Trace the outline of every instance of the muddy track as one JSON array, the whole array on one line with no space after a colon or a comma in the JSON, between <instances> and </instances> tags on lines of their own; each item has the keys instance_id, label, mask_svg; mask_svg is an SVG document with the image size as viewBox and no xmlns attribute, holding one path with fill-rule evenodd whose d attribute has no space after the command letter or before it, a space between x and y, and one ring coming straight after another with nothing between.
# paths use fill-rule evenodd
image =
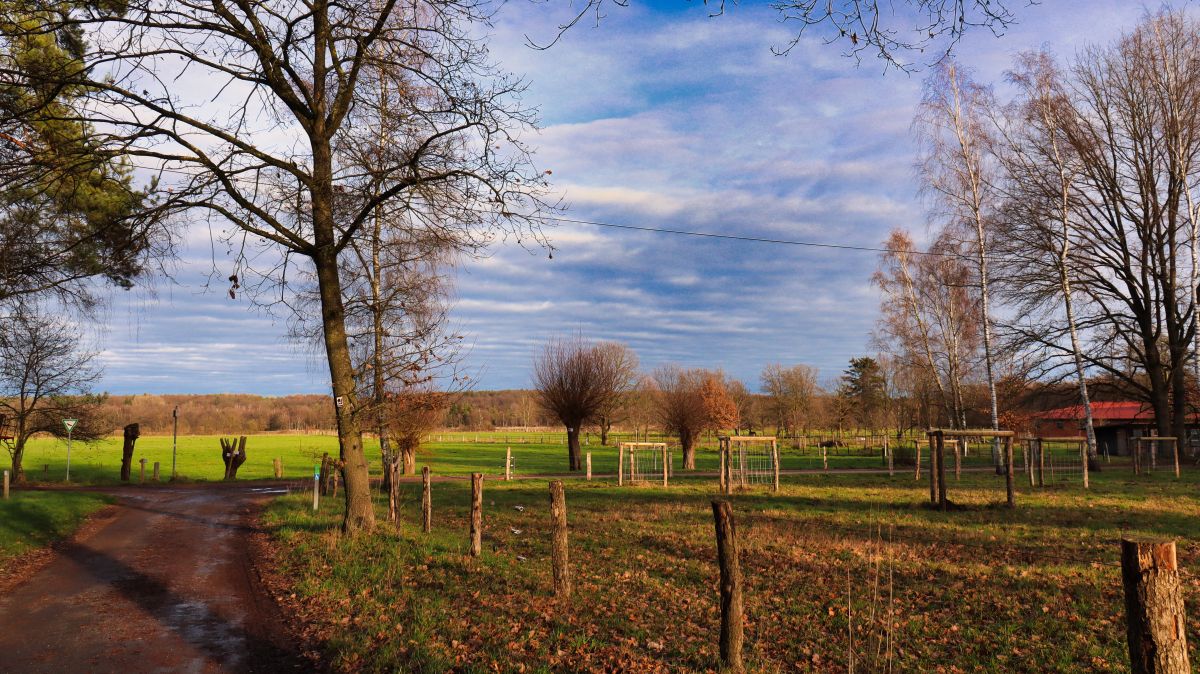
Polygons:
<instances>
[{"instance_id":1,"label":"muddy track","mask_svg":"<svg viewBox=\"0 0 1200 674\"><path fill-rule=\"evenodd\" d=\"M34 672L273 672L310 671L313 665L302 660L279 609L263 587L252 557L257 512L271 491L260 486L235 488L198 487L112 490L118 503L76 538L57 546L44 566L0 598L0 671L17 673Z\"/></svg>"}]
</instances>

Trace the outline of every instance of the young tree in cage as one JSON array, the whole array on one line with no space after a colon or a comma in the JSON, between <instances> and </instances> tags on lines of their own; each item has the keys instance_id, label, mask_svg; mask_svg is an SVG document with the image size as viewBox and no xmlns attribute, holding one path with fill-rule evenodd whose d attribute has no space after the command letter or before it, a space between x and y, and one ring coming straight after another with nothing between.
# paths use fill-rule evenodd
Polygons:
<instances>
[{"instance_id":1,"label":"young tree in cage","mask_svg":"<svg viewBox=\"0 0 1200 674\"><path fill-rule=\"evenodd\" d=\"M0 332L0 417L12 436L8 443L13 480L18 483L24 480L23 459L28 440L38 434L66 437L63 419L74 418L79 422L72 432L73 439L98 441L112 429L105 426L101 411L103 398L92 394L91 387L100 379L101 373L95 362L96 354L82 347L75 327L49 317L25 302L10 302L0 307L0 314L4 327Z\"/></svg>"},{"instance_id":2,"label":"young tree in cage","mask_svg":"<svg viewBox=\"0 0 1200 674\"><path fill-rule=\"evenodd\" d=\"M533 362L533 384L542 407L560 421L567 429L569 470L583 470L583 458L579 438L583 425L594 421L601 412L611 408L636 382L636 357L624 344L610 343L592 343L578 335L570 337L560 337L549 340Z\"/></svg>"},{"instance_id":3,"label":"young tree in cage","mask_svg":"<svg viewBox=\"0 0 1200 674\"><path fill-rule=\"evenodd\" d=\"M969 241L975 264L974 272L979 298L978 320L982 327L983 355L989 397L991 429L999 431L999 413L995 388L995 356L992 335L992 318L990 304L989 253L994 225L993 219L999 198L995 187L997 180L993 153L994 129L988 117L988 110L996 105L990 90L974 82L955 61L948 59L939 65L925 83L925 92L914 124L922 145L920 171L924 187L932 197L935 210L944 222L945 233ZM1000 443L998 439L993 442L993 458L999 466Z\"/></svg>"},{"instance_id":4,"label":"young tree in cage","mask_svg":"<svg viewBox=\"0 0 1200 674\"><path fill-rule=\"evenodd\" d=\"M361 429L373 420L359 399L346 324L346 298L340 273L353 238L372 221L378 205L423 201L428 194L452 195L433 209L453 209L460 226L474 228L486 240L495 232L515 232L529 239L536 230L545 180L516 136L534 120L518 101L524 85L492 67L478 26L489 18L479 3L370 0L300 4L278 0L249 0L231 5L129 0L119 4L38 16L20 27L27 35L77 30L91 39L77 69L48 76L51 85L78 85L82 93L73 115L91 127L98 148L123 154L139 164L162 170L171 190L160 192L159 212L209 220L229 246L231 294L244 285L257 290L277 289L285 302L290 281L305 272L315 281L338 434L347 505L342 526L349 533L372 528L374 521ZM404 133L370 170L342 164L337 153L354 132L378 127L381 116L395 116ZM364 83L372 70L404 73L419 96L405 96L386 110L375 105L380 92ZM21 64L2 63L0 77L20 82Z\"/></svg>"}]
</instances>

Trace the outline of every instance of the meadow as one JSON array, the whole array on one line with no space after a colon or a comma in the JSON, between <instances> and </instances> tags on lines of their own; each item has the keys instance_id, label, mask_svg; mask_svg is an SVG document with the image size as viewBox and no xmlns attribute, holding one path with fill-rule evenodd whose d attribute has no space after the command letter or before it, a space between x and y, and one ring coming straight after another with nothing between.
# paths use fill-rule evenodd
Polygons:
<instances>
[{"instance_id":1,"label":"meadow","mask_svg":"<svg viewBox=\"0 0 1200 674\"><path fill-rule=\"evenodd\" d=\"M474 472L496 475L503 474L507 447L513 450L513 473L519 476L563 473L567 471L566 437L561 433L482 432L478 433L434 433L418 453L417 466L428 465L437 475L467 475ZM338 454L337 438L332 435L300 434L263 434L247 436L247 462L239 468L238 479L272 479L274 458L281 458L286 479L310 478L323 453ZM886 468L879 449L863 450L857 447L836 447L822 450L812 445L802 448L780 441L781 467L786 470L869 468ZM71 483L101 485L119 483L122 439L115 436L91 443L73 442L71 449ZM218 435L188 435L178 437L176 463L179 479L192 481L221 480L224 472ZM62 483L66 476L67 448L65 440L36 436L27 446L24 463L27 480L38 483ZM147 459L146 475L149 481L155 461L159 463L163 481L170 477L172 462L172 436L143 436L137 441L133 462L133 479L137 482L141 458ZM583 451L592 453L594 473L616 473L618 458L616 440L632 440L632 436L620 435L602 447L596 435L585 436ZM697 456L697 470L716 471L719 465L715 439L710 437L701 442ZM369 435L364 439L372 475L381 474L379 442ZM990 461L986 448L979 446L966 457L964 465L988 465ZM672 455L676 467L681 466L682 456L676 446ZM652 435L652 441L664 440Z\"/></svg>"},{"instance_id":2,"label":"meadow","mask_svg":"<svg viewBox=\"0 0 1200 674\"><path fill-rule=\"evenodd\" d=\"M1200 472L1189 468L1178 482L1165 472L1139 477L1115 463L1093 477L1090 491L1073 480L1034 490L1019 478L1016 510L997 507L1005 498L1002 478L974 472L950 483L950 496L962 509L942 513L927 507L928 487L910 475L795 475L786 477L780 493L752 489L732 496L746 586L748 668L752 671L885 672L1128 672L1118 546L1121 537L1178 539L1188 606L1200 600L1195 522L1200 515ZM616 487L610 480L566 481L574 596L564 600L552 595L547 481L485 481L483 555L468 558L469 487L463 480L434 483L433 533L419 531L417 485L405 484L399 528L382 522L374 534L346 541L339 535L340 499L329 499L313 514L310 498L298 493L272 502L264 521L277 544L275 565L289 581L292 607L309 625L308 636L338 671L717 671L719 616L712 510L716 480L695 478L671 487ZM1194 662L1200 640L1194 619L1188 629Z\"/></svg>"},{"instance_id":3,"label":"meadow","mask_svg":"<svg viewBox=\"0 0 1200 674\"><path fill-rule=\"evenodd\" d=\"M69 535L91 514L113 500L109 497L98 493L54 491L17 491L13 492L9 500L0 499L0 570L5 569L5 563L12 558L42 547Z\"/></svg>"}]
</instances>

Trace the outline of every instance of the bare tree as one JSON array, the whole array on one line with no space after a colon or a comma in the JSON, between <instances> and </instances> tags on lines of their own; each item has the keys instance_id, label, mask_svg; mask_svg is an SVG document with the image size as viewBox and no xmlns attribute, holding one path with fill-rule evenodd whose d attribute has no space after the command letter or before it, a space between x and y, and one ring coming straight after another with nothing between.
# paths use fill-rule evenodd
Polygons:
<instances>
[{"instance_id":1,"label":"bare tree","mask_svg":"<svg viewBox=\"0 0 1200 674\"><path fill-rule=\"evenodd\" d=\"M1181 262L1190 251L1187 191L1197 176L1196 156L1200 149L1200 66L1194 57L1200 46L1200 25L1181 11L1166 10L1150 16L1113 45L1085 49L1053 86L1060 93L1056 130L1061 132L1064 151L1075 168L1071 198L1073 290L1078 293L1074 323L1080 335L1084 365L1144 399L1154 411L1158 434L1185 437L1188 389L1185 374L1195 333L1195 291L1181 282ZM1068 322L1047 317L1036 326L1018 325L1019 336L1049 371L1072 364L1076 352L1070 344ZM1044 210L1054 213L1053 202Z\"/></svg>"},{"instance_id":2,"label":"bare tree","mask_svg":"<svg viewBox=\"0 0 1200 674\"><path fill-rule=\"evenodd\" d=\"M812 417L814 398L819 394L820 388L817 381L818 372L815 368L805 365L796 365L786 368L778 364L772 364L765 367L761 374L761 387L767 397L766 405L778 432L794 435L799 431L806 428Z\"/></svg>"},{"instance_id":3,"label":"bare tree","mask_svg":"<svg viewBox=\"0 0 1200 674\"><path fill-rule=\"evenodd\" d=\"M567 429L569 469L573 471L583 469L583 460L579 437L583 425L596 420L597 416L614 405L625 392L632 390L635 380L637 358L625 345L614 343L590 343L579 336L550 339L533 363L533 383L540 405L549 413L555 416Z\"/></svg>"},{"instance_id":4,"label":"bare tree","mask_svg":"<svg viewBox=\"0 0 1200 674\"><path fill-rule=\"evenodd\" d=\"M35 309L24 303L9 305L0 334L0 417L0 426L9 425L13 435L8 447L14 481L21 482L24 476L22 462L28 438L40 433L66 437L62 419L74 418L80 421L72 433L73 438L84 440L101 438L108 429L104 428L98 414L102 399L91 394L91 387L100 377L100 371L94 364L95 353L82 349L73 326L38 314Z\"/></svg>"},{"instance_id":5,"label":"bare tree","mask_svg":"<svg viewBox=\"0 0 1200 674\"><path fill-rule=\"evenodd\" d=\"M601 445L607 445L609 433L614 424L623 420L629 414L630 395L635 388L638 381L638 370L639 364L637 356L627 345L610 342L600 343L596 348L601 351L600 357L609 362L611 368L616 370L615 380L617 389L614 396L604 403L594 416L594 420L600 431Z\"/></svg>"},{"instance_id":6,"label":"bare tree","mask_svg":"<svg viewBox=\"0 0 1200 674\"><path fill-rule=\"evenodd\" d=\"M240 287L279 289L283 299L288 281L306 273L317 289L346 489L345 532L371 529L374 521L361 431L372 406L360 404L346 326L346 294L339 271L354 237L373 219L378 206L408 201L439 213L438 221L464 223L489 238L492 232L521 232L534 237L544 179L515 135L534 119L517 101L523 85L493 68L477 25L488 19L479 3L378 0L301 3L266 0L214 4L194 1L130 0L111 12L107 6L37 17L26 29L33 32L77 31L90 37L89 48L69 80L86 92L73 112L93 128L100 147L113 149L172 178L171 190L157 207L164 213L183 212L215 222L232 253L228 268L232 294ZM370 171L338 161L338 148L352 143L356 132L394 123L404 128L403 140L382 148ZM392 90L395 106L378 106L380 89L363 85L369 71L403 73L407 90L421 90L419 97ZM19 68L0 64L0 77L19 76ZM248 282L257 273L263 284Z\"/></svg>"},{"instance_id":7,"label":"bare tree","mask_svg":"<svg viewBox=\"0 0 1200 674\"><path fill-rule=\"evenodd\" d=\"M695 469L695 443L705 431L732 427L736 422L736 407L726 391L722 373L701 369L684 369L674 365L667 365L654 370L653 379L656 389L656 405L659 422L667 433L679 437L685 469Z\"/></svg>"},{"instance_id":8,"label":"bare tree","mask_svg":"<svg viewBox=\"0 0 1200 674\"><path fill-rule=\"evenodd\" d=\"M1015 18L1005 0L914 0L901 4L888 3L883 7L878 1L846 0L779 0L771 4L786 24L798 26L795 37L786 44L775 48L776 54L788 53L806 34L817 33L827 42L845 45L844 54L859 59L866 55L873 55L889 66L907 70L913 67L913 57L921 53L935 63L947 55L968 29L980 29L1001 34ZM626 6L629 0L588 0L571 19L559 27L558 37L588 16L594 16L597 22L603 17L606 5ZM724 13L725 0L705 0L705 4L716 14Z\"/></svg>"},{"instance_id":9,"label":"bare tree","mask_svg":"<svg viewBox=\"0 0 1200 674\"><path fill-rule=\"evenodd\" d=\"M925 92L914 125L922 142L921 175L925 188L932 195L936 211L944 222L944 235L962 235L971 242L979 300L979 319L982 329L984 365L989 396L991 429L999 430L999 413L996 394L995 357L992 340L992 319L990 307L989 255L993 217L998 207L999 197L995 187L994 130L988 112L996 107L991 91L975 82L950 58L939 65L925 83ZM993 456L999 462L999 443L997 439L993 444Z\"/></svg>"}]
</instances>

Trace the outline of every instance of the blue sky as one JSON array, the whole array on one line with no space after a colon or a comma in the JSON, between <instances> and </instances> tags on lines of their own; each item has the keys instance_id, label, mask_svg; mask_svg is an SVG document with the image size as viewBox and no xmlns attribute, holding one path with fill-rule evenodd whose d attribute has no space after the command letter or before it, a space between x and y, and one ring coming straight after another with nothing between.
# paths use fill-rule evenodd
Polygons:
<instances>
[{"instance_id":1,"label":"blue sky","mask_svg":"<svg viewBox=\"0 0 1200 674\"><path fill-rule=\"evenodd\" d=\"M921 239L927 230L913 171L914 147L909 129L924 73L885 72L875 59L852 60L814 35L783 57L771 54L792 36L764 3L745 2L712 19L700 3L672 2L651 7L635 2L631 8L611 7L602 23L583 22L546 52L524 47L525 36L548 39L572 8L566 3L508 3L492 30L490 49L504 68L529 80L526 102L539 107L543 130L526 138L570 206L567 217L641 226L867 246L879 245L893 226L908 227ZM879 297L869 282L877 258L869 253L702 239L564 223L547 232L555 248L553 259L510 243L498 243L484 259L463 261L458 270L454 321L472 346L464 363L482 389L527 387L531 358L548 337L569 332L626 342L637 351L646 370L670 362L688 366L719 367L756 389L760 370L769 363L814 365L827 380L837 376L851 357L869 353ZM112 292L98 339L106 374L101 387L115 393L244 392L270 394L329 391L324 365L308 348L288 341L285 321L225 295L225 287L203 288L213 260L207 229L200 225L187 232L173 276L132 292ZM959 44L956 55L984 81L999 81L1015 53L1045 44L1066 58L1088 44L1108 42L1133 25L1145 9L1133 3L1115 2L1050 2L1016 9L1020 23L999 39L977 30Z\"/></svg>"}]
</instances>

